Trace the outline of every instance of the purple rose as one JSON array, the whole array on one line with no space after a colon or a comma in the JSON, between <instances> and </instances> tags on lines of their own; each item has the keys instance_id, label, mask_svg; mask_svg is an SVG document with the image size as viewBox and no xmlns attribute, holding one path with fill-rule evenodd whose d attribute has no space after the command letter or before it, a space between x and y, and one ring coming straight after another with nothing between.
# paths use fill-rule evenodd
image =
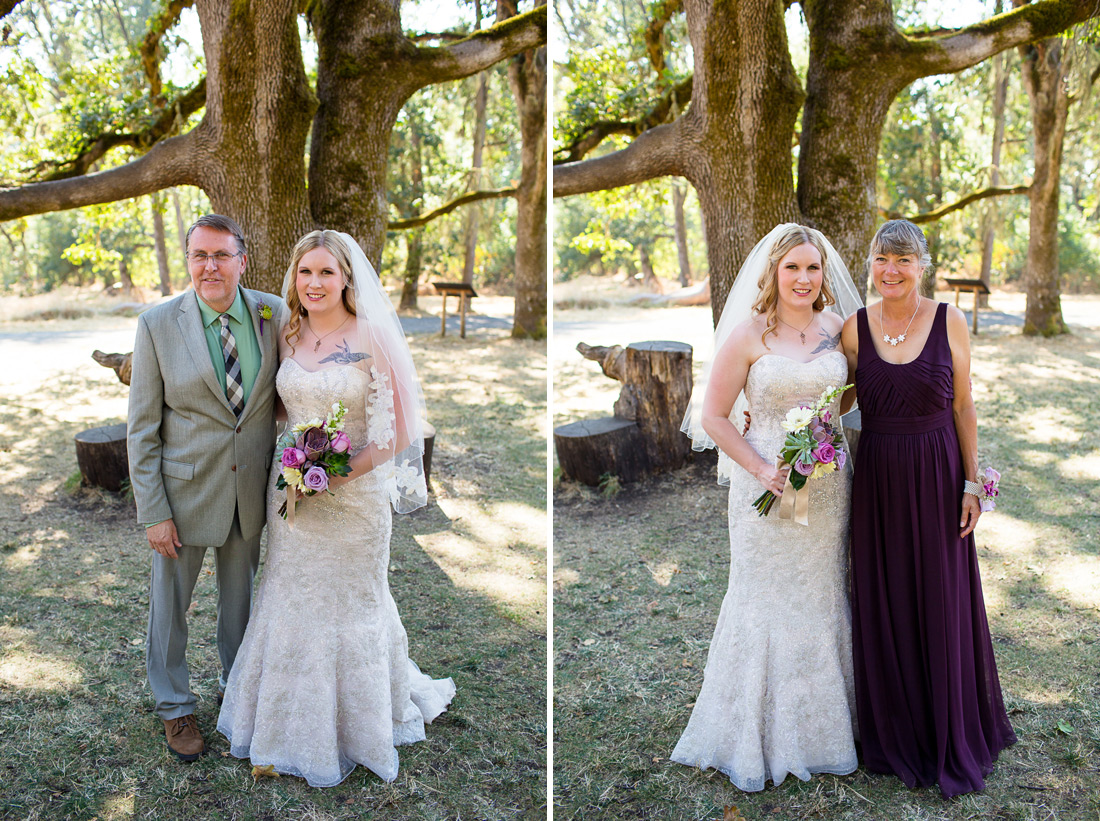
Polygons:
<instances>
[{"instance_id":1,"label":"purple rose","mask_svg":"<svg viewBox=\"0 0 1100 821\"><path fill-rule=\"evenodd\" d=\"M797 458L793 467L799 473L804 476L808 476L812 473L814 468L813 464L806 464Z\"/></svg>"},{"instance_id":2,"label":"purple rose","mask_svg":"<svg viewBox=\"0 0 1100 821\"><path fill-rule=\"evenodd\" d=\"M836 453L833 445L828 442L822 442L812 453L815 459L822 463L829 463L833 461Z\"/></svg>"},{"instance_id":3,"label":"purple rose","mask_svg":"<svg viewBox=\"0 0 1100 821\"><path fill-rule=\"evenodd\" d=\"M297 442L297 447L304 451L307 459L313 461L318 459L324 453L328 446L328 437L321 428L315 427L311 427L302 433Z\"/></svg>"},{"instance_id":4,"label":"purple rose","mask_svg":"<svg viewBox=\"0 0 1100 821\"><path fill-rule=\"evenodd\" d=\"M281 462L284 467L298 468L302 466L306 460L306 456L304 452L295 447L287 447L283 450Z\"/></svg>"},{"instance_id":5,"label":"purple rose","mask_svg":"<svg viewBox=\"0 0 1100 821\"><path fill-rule=\"evenodd\" d=\"M344 453L348 451L351 445L349 437L342 431L338 431L331 441L331 447L334 452L339 453Z\"/></svg>"},{"instance_id":6,"label":"purple rose","mask_svg":"<svg viewBox=\"0 0 1100 821\"><path fill-rule=\"evenodd\" d=\"M327 489L328 485L328 478L324 469L318 466L312 466L304 475L303 480L307 489L311 491L322 491Z\"/></svg>"}]
</instances>

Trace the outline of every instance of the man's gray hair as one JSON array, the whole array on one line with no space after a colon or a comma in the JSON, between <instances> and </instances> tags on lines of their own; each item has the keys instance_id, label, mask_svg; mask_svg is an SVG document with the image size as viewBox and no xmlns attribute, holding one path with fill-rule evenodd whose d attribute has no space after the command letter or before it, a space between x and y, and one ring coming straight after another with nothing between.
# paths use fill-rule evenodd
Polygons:
<instances>
[{"instance_id":1,"label":"man's gray hair","mask_svg":"<svg viewBox=\"0 0 1100 821\"><path fill-rule=\"evenodd\" d=\"M234 220L227 216L216 214L207 214L198 218L190 227L187 232L185 253L189 250L191 233L198 227L207 227L230 234L235 238L239 253L246 254L246 245L242 229Z\"/></svg>"}]
</instances>

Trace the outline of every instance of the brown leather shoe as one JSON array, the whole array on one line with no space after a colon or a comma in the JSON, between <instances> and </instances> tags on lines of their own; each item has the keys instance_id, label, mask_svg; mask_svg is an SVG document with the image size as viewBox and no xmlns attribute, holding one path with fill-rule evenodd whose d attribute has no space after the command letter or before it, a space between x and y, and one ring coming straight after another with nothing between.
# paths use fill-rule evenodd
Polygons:
<instances>
[{"instance_id":1,"label":"brown leather shoe","mask_svg":"<svg viewBox=\"0 0 1100 821\"><path fill-rule=\"evenodd\" d=\"M181 761L193 761L199 758L204 749L204 742L193 715L188 714L174 719L163 720L168 747Z\"/></svg>"}]
</instances>

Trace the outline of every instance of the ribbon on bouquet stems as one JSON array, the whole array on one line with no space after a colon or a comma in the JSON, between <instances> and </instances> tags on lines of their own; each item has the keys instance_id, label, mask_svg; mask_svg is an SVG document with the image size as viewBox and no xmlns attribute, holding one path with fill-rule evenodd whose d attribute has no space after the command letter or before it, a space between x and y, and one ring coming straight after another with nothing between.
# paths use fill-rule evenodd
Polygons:
<instances>
[{"instance_id":1,"label":"ribbon on bouquet stems","mask_svg":"<svg viewBox=\"0 0 1100 821\"><path fill-rule=\"evenodd\" d=\"M296 498L296 489L292 486L288 485L286 489L286 519L289 529L293 529Z\"/></svg>"},{"instance_id":2,"label":"ribbon on bouquet stems","mask_svg":"<svg viewBox=\"0 0 1100 821\"><path fill-rule=\"evenodd\" d=\"M801 489L795 489L790 480L790 471L788 471L780 499L779 518L784 519L792 519L799 524L808 526L808 514L810 489L807 481ZM785 460L780 459L777 463L778 470L786 467L793 469Z\"/></svg>"}]
</instances>

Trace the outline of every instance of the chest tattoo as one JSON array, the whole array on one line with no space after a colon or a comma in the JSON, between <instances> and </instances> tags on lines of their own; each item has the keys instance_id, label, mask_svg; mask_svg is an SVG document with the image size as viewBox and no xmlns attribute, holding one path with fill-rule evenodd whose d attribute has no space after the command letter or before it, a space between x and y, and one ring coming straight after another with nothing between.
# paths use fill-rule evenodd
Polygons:
<instances>
[{"instance_id":1,"label":"chest tattoo","mask_svg":"<svg viewBox=\"0 0 1100 821\"><path fill-rule=\"evenodd\" d=\"M351 364L372 358L369 354L351 351L349 345L345 339L342 344L337 344L338 350L321 359L319 363L325 363L332 362L338 364Z\"/></svg>"},{"instance_id":2,"label":"chest tattoo","mask_svg":"<svg viewBox=\"0 0 1100 821\"><path fill-rule=\"evenodd\" d=\"M842 335L838 332L835 336L831 335L824 331L818 332L823 338L812 352L814 354L826 351L837 350Z\"/></svg>"}]
</instances>

